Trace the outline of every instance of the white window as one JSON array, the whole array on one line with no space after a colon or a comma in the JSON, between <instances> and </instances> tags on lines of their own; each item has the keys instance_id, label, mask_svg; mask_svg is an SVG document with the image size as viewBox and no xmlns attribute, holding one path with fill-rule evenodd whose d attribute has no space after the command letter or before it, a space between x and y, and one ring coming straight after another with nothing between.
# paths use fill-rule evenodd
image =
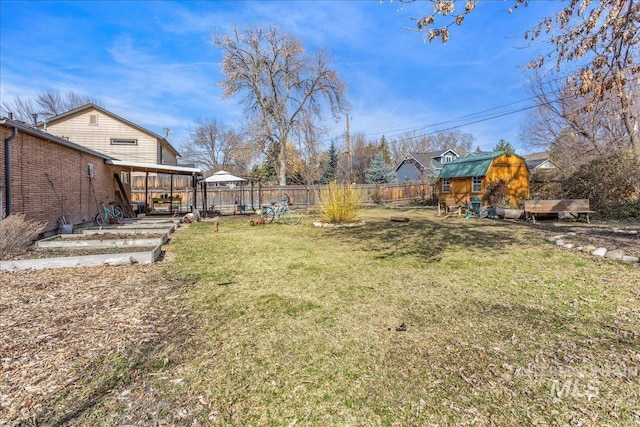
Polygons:
<instances>
[{"instance_id":1,"label":"white window","mask_svg":"<svg viewBox=\"0 0 640 427\"><path fill-rule=\"evenodd\" d=\"M446 155L444 158L444 163L449 163L453 161L453 156L451 155Z\"/></svg>"},{"instance_id":2,"label":"white window","mask_svg":"<svg viewBox=\"0 0 640 427\"><path fill-rule=\"evenodd\" d=\"M472 192L478 193L482 191L482 177L473 177L472 180Z\"/></svg>"},{"instance_id":3,"label":"white window","mask_svg":"<svg viewBox=\"0 0 640 427\"><path fill-rule=\"evenodd\" d=\"M123 184L127 184L130 183L130 173L126 171L121 171L121 181Z\"/></svg>"},{"instance_id":4,"label":"white window","mask_svg":"<svg viewBox=\"0 0 640 427\"><path fill-rule=\"evenodd\" d=\"M91 114L90 116L89 114L89 125L93 126L97 126L98 124L98 115Z\"/></svg>"},{"instance_id":5,"label":"white window","mask_svg":"<svg viewBox=\"0 0 640 427\"><path fill-rule=\"evenodd\" d=\"M118 139L112 138L111 140L111 144L114 145L137 145L137 139Z\"/></svg>"},{"instance_id":6,"label":"white window","mask_svg":"<svg viewBox=\"0 0 640 427\"><path fill-rule=\"evenodd\" d=\"M442 189L443 193L447 193L450 192L450 179L448 178L443 178L442 183Z\"/></svg>"}]
</instances>

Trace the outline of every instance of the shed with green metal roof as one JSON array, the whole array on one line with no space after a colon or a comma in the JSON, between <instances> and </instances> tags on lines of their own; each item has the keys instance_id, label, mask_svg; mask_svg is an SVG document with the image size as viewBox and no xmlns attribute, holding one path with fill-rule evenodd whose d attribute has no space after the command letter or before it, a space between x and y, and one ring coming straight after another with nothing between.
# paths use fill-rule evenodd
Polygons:
<instances>
[{"instance_id":1,"label":"shed with green metal roof","mask_svg":"<svg viewBox=\"0 0 640 427\"><path fill-rule=\"evenodd\" d=\"M529 171L523 157L504 151L497 151L489 153L474 154L460 158L450 163L445 164L439 175L439 192L441 197L448 198L454 198L457 204L465 204L474 196L486 200L489 192L498 187L504 188L503 199L501 203L506 206L515 207L519 206L525 199L529 198Z\"/></svg>"}]
</instances>

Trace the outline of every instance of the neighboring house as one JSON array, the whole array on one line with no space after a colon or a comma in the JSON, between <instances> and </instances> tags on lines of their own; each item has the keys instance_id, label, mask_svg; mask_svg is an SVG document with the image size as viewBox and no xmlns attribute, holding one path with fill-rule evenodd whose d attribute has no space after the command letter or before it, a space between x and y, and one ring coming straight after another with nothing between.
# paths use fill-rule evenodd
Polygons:
<instances>
[{"instance_id":1,"label":"neighboring house","mask_svg":"<svg viewBox=\"0 0 640 427\"><path fill-rule=\"evenodd\" d=\"M110 156L41 131L23 122L0 117L0 194L0 210L7 215L17 213L24 214L26 219L47 223L45 233L50 234L58 230L60 218L64 217L67 222L75 225L92 222L99 211L101 201L122 203L121 199L128 199L129 186L119 186L116 177L128 168L110 164L113 160Z\"/></svg>"},{"instance_id":2,"label":"neighboring house","mask_svg":"<svg viewBox=\"0 0 640 427\"><path fill-rule=\"evenodd\" d=\"M151 164L166 165L177 165L177 159L181 154L172 146L166 138L131 122L94 104L88 104L78 108L50 118L43 122L39 123L38 127L44 131L75 142L123 161Z\"/></svg>"},{"instance_id":3,"label":"neighboring house","mask_svg":"<svg viewBox=\"0 0 640 427\"><path fill-rule=\"evenodd\" d=\"M557 169L557 165L554 164L549 158L548 152L538 152L524 155L523 158L524 158L528 168L532 172L536 170L549 169Z\"/></svg>"},{"instance_id":4,"label":"neighboring house","mask_svg":"<svg viewBox=\"0 0 640 427\"><path fill-rule=\"evenodd\" d=\"M453 161L460 157L455 151L448 149L425 153L418 153L416 152L407 154L395 170L397 181L420 181L432 178L436 178L444 165Z\"/></svg>"},{"instance_id":5,"label":"neighboring house","mask_svg":"<svg viewBox=\"0 0 640 427\"><path fill-rule=\"evenodd\" d=\"M461 158L444 165L439 175L439 191L441 197L455 198L456 203L465 204L473 195L482 199L490 183L496 183L503 179L506 184L505 197L511 206L516 207L524 200L529 197L529 180L530 174L523 157L503 151L498 151L493 153L483 154L476 154Z\"/></svg>"}]
</instances>

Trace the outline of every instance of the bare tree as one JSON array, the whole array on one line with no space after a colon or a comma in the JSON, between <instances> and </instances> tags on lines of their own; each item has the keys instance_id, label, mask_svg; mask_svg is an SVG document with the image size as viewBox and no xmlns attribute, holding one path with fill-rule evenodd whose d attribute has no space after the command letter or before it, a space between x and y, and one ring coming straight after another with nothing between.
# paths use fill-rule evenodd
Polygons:
<instances>
[{"instance_id":1,"label":"bare tree","mask_svg":"<svg viewBox=\"0 0 640 427\"><path fill-rule=\"evenodd\" d=\"M242 139L240 135L225 124L214 118L196 120L195 126L191 126L189 140L182 146L183 159L210 171L226 170L237 174L246 174L248 166L255 154L254 150L246 143Z\"/></svg>"},{"instance_id":2,"label":"bare tree","mask_svg":"<svg viewBox=\"0 0 640 427\"><path fill-rule=\"evenodd\" d=\"M575 66L568 79L565 92L580 100L583 112L588 113L607 105L608 113L618 117L627 136L630 149L637 157L640 153L640 137L636 117L633 112L638 97L629 96L629 86L640 74L638 47L640 43L640 0L570 0L567 5L551 16L546 18L531 30L525 32L525 40L535 40L542 36L548 37L552 47L550 52L529 63L529 68L542 68L548 58L554 60L556 71L570 64ZM449 37L449 28L454 25L461 25L467 15L474 10L479 0L432 0L433 10L415 21L417 30L423 32L426 39L446 42ZM527 5L528 0L513 0L513 9ZM404 3L413 3L415 0L399 0Z\"/></svg>"},{"instance_id":3,"label":"bare tree","mask_svg":"<svg viewBox=\"0 0 640 427\"><path fill-rule=\"evenodd\" d=\"M213 35L213 43L225 52L221 67L226 79L220 83L226 97L241 95L246 115L260 132L256 141L261 150L265 153L272 152L277 153L276 169L280 185L286 185L286 174L287 144L293 131L304 115L308 118L322 119L322 110L329 107L335 118L349 107L345 99L346 86L338 77L336 72L329 69L328 55L322 52L314 56L305 54L301 41L287 34L279 34L276 26L265 30L261 27L247 28L241 33L234 25L231 35Z\"/></svg>"},{"instance_id":4,"label":"bare tree","mask_svg":"<svg viewBox=\"0 0 640 427\"><path fill-rule=\"evenodd\" d=\"M31 123L33 114L38 111L33 100L25 97L17 96L7 102L3 102L0 106L1 115L6 116L10 113L12 114L14 119L26 122Z\"/></svg>"},{"instance_id":5,"label":"bare tree","mask_svg":"<svg viewBox=\"0 0 640 427\"><path fill-rule=\"evenodd\" d=\"M570 170L588 161L619 151L634 152L633 138L629 133L629 125L623 118L619 108L621 99L614 93L609 93L603 98L592 103L588 100L574 97L572 89L560 79L552 79L544 82L539 73L535 72L531 89L539 108L530 111L520 136L530 147L549 149L557 161ZM631 127L637 127L637 119L640 115L639 105L630 103L627 107ZM637 84L628 84L628 98L635 98L639 96Z\"/></svg>"},{"instance_id":6,"label":"bare tree","mask_svg":"<svg viewBox=\"0 0 640 427\"><path fill-rule=\"evenodd\" d=\"M89 96L80 95L70 90L63 95L56 91L47 90L40 93L33 98L23 97L17 96L1 105L2 114L5 115L10 112L13 113L15 119L30 123L35 115L41 120L58 115L90 103L100 105L100 102Z\"/></svg>"},{"instance_id":7,"label":"bare tree","mask_svg":"<svg viewBox=\"0 0 640 427\"><path fill-rule=\"evenodd\" d=\"M452 149L461 155L465 155L470 152L474 141L474 136L469 133L464 133L458 130L450 130L441 132L426 134L415 131L403 134L396 138L390 140L390 146L393 160L396 165L403 159L405 155L412 152L425 153L439 150Z\"/></svg>"},{"instance_id":8,"label":"bare tree","mask_svg":"<svg viewBox=\"0 0 640 427\"><path fill-rule=\"evenodd\" d=\"M306 184L310 184L320 179L321 173L320 160L321 154L319 150L319 141L321 137L327 133L326 129L314 123L313 117L303 114L302 118L294 129L296 144L296 148L303 164L303 180Z\"/></svg>"}]
</instances>

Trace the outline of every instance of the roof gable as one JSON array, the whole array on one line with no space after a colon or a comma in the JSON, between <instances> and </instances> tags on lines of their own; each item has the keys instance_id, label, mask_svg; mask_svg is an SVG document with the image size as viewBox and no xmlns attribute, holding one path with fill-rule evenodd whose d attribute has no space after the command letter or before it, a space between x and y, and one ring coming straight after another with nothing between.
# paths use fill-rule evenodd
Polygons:
<instances>
[{"instance_id":1,"label":"roof gable","mask_svg":"<svg viewBox=\"0 0 640 427\"><path fill-rule=\"evenodd\" d=\"M76 114L86 112L92 110L96 110L103 114L104 114L127 125L153 137L161 141L173 152L178 156L182 156L180 154L171 144L166 138L119 116L93 103L90 103L56 116L51 117L46 120L47 123L53 123Z\"/></svg>"},{"instance_id":2,"label":"roof gable","mask_svg":"<svg viewBox=\"0 0 640 427\"><path fill-rule=\"evenodd\" d=\"M537 160L526 160L527 167L530 169L557 169L557 166L551 160L547 159L541 159Z\"/></svg>"}]
</instances>

